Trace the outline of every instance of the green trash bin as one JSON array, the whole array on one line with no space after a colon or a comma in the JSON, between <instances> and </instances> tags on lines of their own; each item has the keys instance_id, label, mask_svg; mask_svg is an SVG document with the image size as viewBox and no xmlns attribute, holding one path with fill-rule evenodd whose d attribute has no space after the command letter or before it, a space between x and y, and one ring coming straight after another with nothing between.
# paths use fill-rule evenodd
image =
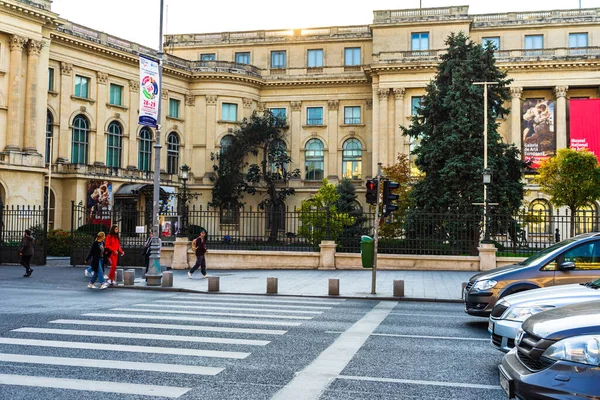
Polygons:
<instances>
[{"instance_id":1,"label":"green trash bin","mask_svg":"<svg viewBox=\"0 0 600 400\"><path fill-rule=\"evenodd\" d=\"M360 248L361 250L361 256L362 264L363 268L373 268L374 260L374 239L368 236L364 235L361 238Z\"/></svg>"}]
</instances>

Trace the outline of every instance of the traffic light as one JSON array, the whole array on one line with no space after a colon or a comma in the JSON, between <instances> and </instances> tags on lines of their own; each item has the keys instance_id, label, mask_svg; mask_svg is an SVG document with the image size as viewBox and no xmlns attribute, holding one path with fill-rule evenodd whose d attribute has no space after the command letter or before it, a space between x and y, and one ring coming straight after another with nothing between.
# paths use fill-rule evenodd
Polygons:
<instances>
[{"instance_id":1,"label":"traffic light","mask_svg":"<svg viewBox=\"0 0 600 400\"><path fill-rule=\"evenodd\" d=\"M366 187L367 190L366 195L366 202L369 204L376 204L378 200L378 186L377 181L373 180L367 180Z\"/></svg>"},{"instance_id":2,"label":"traffic light","mask_svg":"<svg viewBox=\"0 0 600 400\"><path fill-rule=\"evenodd\" d=\"M383 212L382 214L385 218L398 209L398 205L391 203L399 199L399 195L391 192L396 189L400 186L398 183L386 180L383 185Z\"/></svg>"}]
</instances>

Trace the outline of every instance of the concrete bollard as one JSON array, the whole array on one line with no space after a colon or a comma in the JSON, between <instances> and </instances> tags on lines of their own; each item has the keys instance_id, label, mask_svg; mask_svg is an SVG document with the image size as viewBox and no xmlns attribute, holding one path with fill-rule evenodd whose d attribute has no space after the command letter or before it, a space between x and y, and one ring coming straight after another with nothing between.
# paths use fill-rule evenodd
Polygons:
<instances>
[{"instance_id":1,"label":"concrete bollard","mask_svg":"<svg viewBox=\"0 0 600 400\"><path fill-rule=\"evenodd\" d=\"M129 269L124 272L124 285L126 286L130 286L134 285L135 277L135 270L133 269Z\"/></svg>"},{"instance_id":2,"label":"concrete bollard","mask_svg":"<svg viewBox=\"0 0 600 400\"><path fill-rule=\"evenodd\" d=\"M394 280L393 283L393 296L396 297L404 297L404 281L402 280Z\"/></svg>"},{"instance_id":3,"label":"concrete bollard","mask_svg":"<svg viewBox=\"0 0 600 400\"><path fill-rule=\"evenodd\" d=\"M461 291L461 298L464 298L464 291L466 287L468 284L468 282L462 282Z\"/></svg>"},{"instance_id":4,"label":"concrete bollard","mask_svg":"<svg viewBox=\"0 0 600 400\"><path fill-rule=\"evenodd\" d=\"M219 287L219 277L209 277L208 280L208 292L217 292L220 290Z\"/></svg>"},{"instance_id":5,"label":"concrete bollard","mask_svg":"<svg viewBox=\"0 0 600 400\"><path fill-rule=\"evenodd\" d=\"M267 277L267 293L270 294L274 294L278 293L278 278L272 277Z\"/></svg>"},{"instance_id":6,"label":"concrete bollard","mask_svg":"<svg viewBox=\"0 0 600 400\"><path fill-rule=\"evenodd\" d=\"M116 282L118 283L122 283L124 279L124 275L123 274L124 270L122 269L117 269L116 272Z\"/></svg>"},{"instance_id":7,"label":"concrete bollard","mask_svg":"<svg viewBox=\"0 0 600 400\"><path fill-rule=\"evenodd\" d=\"M162 273L162 287L173 287L173 272L171 271L166 271Z\"/></svg>"},{"instance_id":8,"label":"concrete bollard","mask_svg":"<svg viewBox=\"0 0 600 400\"><path fill-rule=\"evenodd\" d=\"M330 296L339 296L339 279L329 279L328 284L329 288L328 292Z\"/></svg>"}]
</instances>

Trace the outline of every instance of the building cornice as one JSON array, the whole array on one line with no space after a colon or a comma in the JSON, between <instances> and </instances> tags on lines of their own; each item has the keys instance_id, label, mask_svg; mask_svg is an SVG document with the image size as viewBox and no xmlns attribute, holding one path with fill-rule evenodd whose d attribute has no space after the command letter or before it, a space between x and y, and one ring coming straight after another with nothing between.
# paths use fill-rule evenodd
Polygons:
<instances>
[{"instance_id":1,"label":"building cornice","mask_svg":"<svg viewBox=\"0 0 600 400\"><path fill-rule=\"evenodd\" d=\"M61 25L58 14L52 12L39 7L20 2L3 0L0 0L0 9L5 13L45 25L56 27Z\"/></svg>"}]
</instances>

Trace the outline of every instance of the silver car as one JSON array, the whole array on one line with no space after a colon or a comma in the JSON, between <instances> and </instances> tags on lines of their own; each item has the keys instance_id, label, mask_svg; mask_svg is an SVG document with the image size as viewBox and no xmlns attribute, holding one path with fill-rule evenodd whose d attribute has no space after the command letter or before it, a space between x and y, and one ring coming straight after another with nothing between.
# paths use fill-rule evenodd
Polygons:
<instances>
[{"instance_id":1,"label":"silver car","mask_svg":"<svg viewBox=\"0 0 600 400\"><path fill-rule=\"evenodd\" d=\"M491 342L492 346L504 352L509 352L515 345L515 338L519 329L524 321L530 316L549 309L589 301L600 300L600 279L583 284L575 284L536 289L507 296L499 300L492 310L489 320L488 330L491 335Z\"/></svg>"}]
</instances>

